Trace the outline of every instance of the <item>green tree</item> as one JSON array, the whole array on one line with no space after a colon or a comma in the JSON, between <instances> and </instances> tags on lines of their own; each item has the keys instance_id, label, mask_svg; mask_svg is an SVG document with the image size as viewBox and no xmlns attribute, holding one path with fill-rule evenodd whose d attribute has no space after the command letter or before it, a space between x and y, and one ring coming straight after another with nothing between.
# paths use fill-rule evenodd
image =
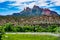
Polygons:
<instances>
[{"instance_id":1,"label":"green tree","mask_svg":"<svg viewBox=\"0 0 60 40\"><path fill-rule=\"evenodd\" d=\"M2 35L5 34L4 27L2 26L0 26L0 40L2 40Z\"/></svg>"},{"instance_id":2,"label":"green tree","mask_svg":"<svg viewBox=\"0 0 60 40\"><path fill-rule=\"evenodd\" d=\"M8 23L4 25L6 33L7 32L11 32L13 29L13 24L12 23Z\"/></svg>"},{"instance_id":3,"label":"green tree","mask_svg":"<svg viewBox=\"0 0 60 40\"><path fill-rule=\"evenodd\" d=\"M57 27L57 28L56 32L59 33L60 33L60 27Z\"/></svg>"}]
</instances>

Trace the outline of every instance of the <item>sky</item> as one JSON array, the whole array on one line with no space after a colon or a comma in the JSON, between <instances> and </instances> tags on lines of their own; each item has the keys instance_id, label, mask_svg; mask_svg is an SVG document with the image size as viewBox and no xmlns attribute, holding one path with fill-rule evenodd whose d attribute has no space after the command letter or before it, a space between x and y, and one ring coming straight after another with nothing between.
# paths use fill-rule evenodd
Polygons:
<instances>
[{"instance_id":1,"label":"sky","mask_svg":"<svg viewBox=\"0 0 60 40\"><path fill-rule=\"evenodd\" d=\"M20 12L21 11L26 7L34 8L32 7L35 5L36 5L42 8L49 8L51 10L56 11L59 15L60 13L60 0L0 0L0 15L10 15L14 13Z\"/></svg>"}]
</instances>

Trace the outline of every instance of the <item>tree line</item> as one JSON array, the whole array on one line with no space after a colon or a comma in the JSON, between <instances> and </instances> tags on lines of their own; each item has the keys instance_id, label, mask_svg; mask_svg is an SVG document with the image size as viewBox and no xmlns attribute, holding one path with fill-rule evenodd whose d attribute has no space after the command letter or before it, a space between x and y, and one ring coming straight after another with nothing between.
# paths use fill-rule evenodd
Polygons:
<instances>
[{"instance_id":1,"label":"tree line","mask_svg":"<svg viewBox=\"0 0 60 40\"><path fill-rule=\"evenodd\" d=\"M60 32L60 27L57 26L59 25L51 25L50 27L50 25L47 27L43 27L39 25L25 25L19 26L21 25L14 25L11 23L7 23L1 26L0 27L0 32L2 28L4 32Z\"/></svg>"}]
</instances>

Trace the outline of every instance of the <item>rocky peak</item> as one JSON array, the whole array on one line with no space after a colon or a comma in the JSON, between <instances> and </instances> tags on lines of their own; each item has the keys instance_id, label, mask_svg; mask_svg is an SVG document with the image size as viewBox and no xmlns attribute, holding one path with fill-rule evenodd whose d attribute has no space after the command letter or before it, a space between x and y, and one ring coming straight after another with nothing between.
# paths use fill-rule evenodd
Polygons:
<instances>
[{"instance_id":1,"label":"rocky peak","mask_svg":"<svg viewBox=\"0 0 60 40\"><path fill-rule=\"evenodd\" d=\"M34 5L33 8L34 9L42 9L38 6Z\"/></svg>"},{"instance_id":2,"label":"rocky peak","mask_svg":"<svg viewBox=\"0 0 60 40\"><path fill-rule=\"evenodd\" d=\"M50 14L54 16L58 16L60 15L56 13L58 12L53 11L49 11L52 12Z\"/></svg>"},{"instance_id":3,"label":"rocky peak","mask_svg":"<svg viewBox=\"0 0 60 40\"><path fill-rule=\"evenodd\" d=\"M24 8L25 12L26 11L32 10L28 7Z\"/></svg>"},{"instance_id":4,"label":"rocky peak","mask_svg":"<svg viewBox=\"0 0 60 40\"><path fill-rule=\"evenodd\" d=\"M49 9L45 8L44 11L51 11Z\"/></svg>"},{"instance_id":5,"label":"rocky peak","mask_svg":"<svg viewBox=\"0 0 60 40\"><path fill-rule=\"evenodd\" d=\"M19 13L13 13L13 15L17 16L21 14Z\"/></svg>"},{"instance_id":6,"label":"rocky peak","mask_svg":"<svg viewBox=\"0 0 60 40\"><path fill-rule=\"evenodd\" d=\"M43 10L43 15L50 15L50 10L46 8L44 9Z\"/></svg>"}]
</instances>

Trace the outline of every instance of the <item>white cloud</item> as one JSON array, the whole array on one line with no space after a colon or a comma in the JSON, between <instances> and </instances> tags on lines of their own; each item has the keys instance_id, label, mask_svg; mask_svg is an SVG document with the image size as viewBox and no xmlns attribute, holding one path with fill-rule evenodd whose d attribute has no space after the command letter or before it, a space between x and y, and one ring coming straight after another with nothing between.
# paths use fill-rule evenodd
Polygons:
<instances>
[{"instance_id":1,"label":"white cloud","mask_svg":"<svg viewBox=\"0 0 60 40\"><path fill-rule=\"evenodd\" d=\"M17 6L22 4L19 3L26 2L33 1L31 0L8 0L11 1L15 1L17 3L11 5L17 5Z\"/></svg>"},{"instance_id":2,"label":"white cloud","mask_svg":"<svg viewBox=\"0 0 60 40\"><path fill-rule=\"evenodd\" d=\"M42 6L46 6L44 7L48 8L52 6L60 6L60 0L50 0L52 2L50 3L54 2L55 5L51 4L49 6L48 3L45 2L49 0L1 0L0 1L0 2L9 1L15 1L15 3L11 4L8 5L14 6L18 6L18 8L22 9L26 7L30 7L31 8L35 5ZM26 4L20 4L23 2L30 2L31 1L36 1L29 4L30 5Z\"/></svg>"},{"instance_id":3,"label":"white cloud","mask_svg":"<svg viewBox=\"0 0 60 40\"><path fill-rule=\"evenodd\" d=\"M22 5L30 7L34 5L43 6L48 6L47 3L45 2L49 0L1 0L0 1L0 2L9 1L15 1L17 3L11 4L8 5L17 6L21 6ZM58 6L60 6L60 0L50 0L52 2L56 2L54 4ZM23 2L29 2L30 1L37 1L35 2L34 2L28 5L26 4L20 4ZM49 5L49 6L53 6L53 4Z\"/></svg>"},{"instance_id":4,"label":"white cloud","mask_svg":"<svg viewBox=\"0 0 60 40\"><path fill-rule=\"evenodd\" d=\"M33 6L34 4L35 6L35 2L28 4L30 5L26 4L22 4L22 2L29 2L34 0L8 0L11 1L15 1L17 3L10 4L8 5L14 6L18 6L18 8L23 9L26 7L28 7L32 8Z\"/></svg>"},{"instance_id":5,"label":"white cloud","mask_svg":"<svg viewBox=\"0 0 60 40\"><path fill-rule=\"evenodd\" d=\"M46 0L39 0L38 2L37 0L37 5L42 6L47 6Z\"/></svg>"},{"instance_id":6,"label":"white cloud","mask_svg":"<svg viewBox=\"0 0 60 40\"><path fill-rule=\"evenodd\" d=\"M55 6L60 6L60 0L50 0L51 2L55 2Z\"/></svg>"},{"instance_id":7,"label":"white cloud","mask_svg":"<svg viewBox=\"0 0 60 40\"><path fill-rule=\"evenodd\" d=\"M8 0L11 1L15 1L19 3L22 2L26 2L31 1L33 0Z\"/></svg>"},{"instance_id":8,"label":"white cloud","mask_svg":"<svg viewBox=\"0 0 60 40\"><path fill-rule=\"evenodd\" d=\"M31 8L35 5L37 4L34 2L28 5L25 5L25 7L30 7Z\"/></svg>"},{"instance_id":9,"label":"white cloud","mask_svg":"<svg viewBox=\"0 0 60 40\"><path fill-rule=\"evenodd\" d=\"M4 0L0 0L0 3L6 1Z\"/></svg>"},{"instance_id":10,"label":"white cloud","mask_svg":"<svg viewBox=\"0 0 60 40\"><path fill-rule=\"evenodd\" d=\"M34 1L32 0L8 0L11 1L15 1L17 3L12 4L8 4L12 6L17 6L21 7L22 6L23 7L30 6L26 4L22 4L20 3L25 2ZM33 4L34 4L34 3L33 2ZM30 5L31 5L31 4L30 3Z\"/></svg>"},{"instance_id":11,"label":"white cloud","mask_svg":"<svg viewBox=\"0 0 60 40\"><path fill-rule=\"evenodd\" d=\"M8 1L15 1L17 3L9 4L9 5L13 6L17 6L22 7L20 6L24 7L28 7L27 6L31 8L35 5L42 6L48 6L46 2L45 1L47 0L0 0L1 2ZM30 1L37 1L29 4L30 5L26 4L20 4L23 2L29 2Z\"/></svg>"}]
</instances>

